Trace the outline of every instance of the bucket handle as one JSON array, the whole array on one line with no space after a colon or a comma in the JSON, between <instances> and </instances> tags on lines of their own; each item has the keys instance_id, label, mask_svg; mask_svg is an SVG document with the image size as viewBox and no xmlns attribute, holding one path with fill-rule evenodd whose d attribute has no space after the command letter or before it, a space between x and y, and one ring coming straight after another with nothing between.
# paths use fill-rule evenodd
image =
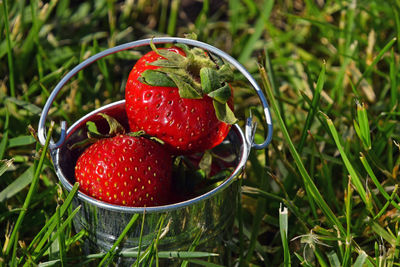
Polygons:
<instances>
[{"instance_id":1,"label":"bucket handle","mask_svg":"<svg viewBox=\"0 0 400 267\"><path fill-rule=\"evenodd\" d=\"M46 128L45 124L51 105L60 91L68 81L80 71L98 60L108 55L122 51L142 46L149 45L152 41L154 44L177 43L181 43L192 46L201 48L210 52L224 59L234 66L238 70L243 74L253 87L261 101L263 107L265 119L267 127L267 135L263 143L259 144L254 142L255 126L251 113L249 118L247 118L245 129L245 135L247 144L252 148L259 149L263 149L271 142L273 129L271 115L267 101L261 89L255 80L247 70L235 59L223 51L209 44L195 40L175 37L154 37L156 38L151 38L139 40L127 43L110 48L96 54L83 61L64 76L51 93L44 107L39 121L38 132L38 137L41 144L44 145L46 140ZM52 150L58 148L63 144L66 138L67 126L66 121L61 121L61 134L59 140L55 143L52 139L48 147Z\"/></svg>"}]
</instances>

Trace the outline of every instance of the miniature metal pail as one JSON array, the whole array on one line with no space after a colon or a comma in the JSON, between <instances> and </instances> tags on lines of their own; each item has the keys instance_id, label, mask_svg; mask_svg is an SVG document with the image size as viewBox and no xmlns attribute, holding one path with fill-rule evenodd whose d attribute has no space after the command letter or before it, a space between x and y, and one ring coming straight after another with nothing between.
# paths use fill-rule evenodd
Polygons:
<instances>
[{"instance_id":1,"label":"miniature metal pail","mask_svg":"<svg viewBox=\"0 0 400 267\"><path fill-rule=\"evenodd\" d=\"M264 142L260 144L254 144L255 125L251 118L247 119L244 133L238 125L233 125L226 139L218 146L213 149L214 153L230 162L234 169L230 175L215 188L197 197L181 202L163 206L142 208L121 206L107 203L93 198L79 191L73 201L74 206L82 205L80 211L75 215L74 224L77 231L84 229L88 232L88 252L108 251L112 246L134 214L140 214L145 217L144 221L139 220L133 225L117 249L121 251L133 250L138 248L140 242L143 249L147 248L157 236L160 228L163 234L158 243L158 251L186 251L196 242L196 250L216 253L220 255L216 261L227 265L227 246L232 230L239 191L237 179L242 172L251 149L263 149L270 143L272 136L272 124L268 105L264 95L256 82L241 64L224 52L210 45L190 39L170 37L161 37L136 41L108 49L89 58L78 65L64 77L55 88L46 103L40 120L38 134L40 142L44 145L46 138L46 120L51 106L58 93L71 78L84 68L101 58L122 51L148 45L151 41L155 44L176 43L181 43L201 48L222 58L242 73L255 90L261 100L268 129L267 136ZM86 138L86 122L99 120L101 116L96 116L97 113L104 113L117 117L123 124L127 125L127 119L125 113L125 102L122 100L105 106L90 113L80 119L67 129L65 121L61 125L61 136L59 141L50 143L50 152L56 173L62 184L67 191L71 190L75 181L74 174L74 167L80 151L69 149L70 145L80 141ZM163 226L159 225L161 218L165 222ZM120 258L120 263L124 263L124 259ZM173 265L170 261L167 266Z\"/></svg>"}]
</instances>

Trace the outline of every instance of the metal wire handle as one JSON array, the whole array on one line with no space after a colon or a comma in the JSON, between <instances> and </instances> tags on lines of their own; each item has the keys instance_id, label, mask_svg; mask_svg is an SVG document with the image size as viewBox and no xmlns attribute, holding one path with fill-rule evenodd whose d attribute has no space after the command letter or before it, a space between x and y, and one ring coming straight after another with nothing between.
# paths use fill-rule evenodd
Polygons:
<instances>
[{"instance_id":1,"label":"metal wire handle","mask_svg":"<svg viewBox=\"0 0 400 267\"><path fill-rule=\"evenodd\" d=\"M104 57L121 51L143 46L148 45L152 42L155 44L178 43L182 43L188 45L201 48L210 52L224 59L241 72L254 88L261 101L263 107L267 128L267 136L263 143L259 144L254 143L254 136L255 124L254 124L251 116L247 119L245 129L245 135L248 145L256 149L263 149L271 142L273 129L271 115L267 101L261 89L255 80L245 68L235 59L223 51L209 44L195 40L175 37L158 37L154 38L151 38L139 40L123 44L100 52L85 60L75 67L61 79L50 95L43 109L39 122L38 133L38 137L41 144L44 145L46 140L46 128L45 123L51 106L56 97L65 84L80 71L98 60ZM67 126L66 121L61 121L61 134L60 139L55 143L52 139L49 145L49 149L55 149L61 146L64 142L66 138Z\"/></svg>"}]
</instances>

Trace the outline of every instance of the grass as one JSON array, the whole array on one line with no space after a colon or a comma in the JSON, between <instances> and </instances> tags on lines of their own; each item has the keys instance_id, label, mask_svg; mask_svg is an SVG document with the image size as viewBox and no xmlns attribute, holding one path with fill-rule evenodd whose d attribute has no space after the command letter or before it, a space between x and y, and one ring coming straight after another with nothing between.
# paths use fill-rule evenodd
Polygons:
<instances>
[{"instance_id":1,"label":"grass","mask_svg":"<svg viewBox=\"0 0 400 267\"><path fill-rule=\"evenodd\" d=\"M399 90L400 20L400 1L327 0L323 1L256 0L196 1L162 0L114 1L110 0L88 1L51 0L47 1L1 0L0 6L0 266L41 265L45 266L88 265L115 262L122 236L109 252L97 254L84 254L82 249L86 233L74 229L72 221L79 208L73 210L70 203L78 187L68 194L62 191L45 147L40 146L35 139L40 113L48 96L61 77L86 58L111 46L147 37L169 35L181 36L194 31L201 40L224 50L242 63L262 86L271 108L274 126L274 139L265 151L252 150L241 182L242 194L236 217L233 237L229 244L232 266L400 266L400 244L398 183L400 162ZM90 70L75 76L60 93L49 115L56 123L64 119L70 125L89 111L124 97L124 82L132 62L139 57L141 51L131 52L127 51L92 65ZM139 251L127 251L121 256L138 258L136 265L158 264L159 260L173 257L182 265L218 266L215 251L196 251L197 238L189 251L160 251L157 247L165 222L160 220L157 237L149 247L141 246ZM259 122L255 138L260 144L264 137L263 112L255 94L239 75L235 84L235 112L242 126L250 109ZM141 223L144 218L133 217L129 224ZM58 136L59 124L55 123L53 136Z\"/></svg>"}]
</instances>

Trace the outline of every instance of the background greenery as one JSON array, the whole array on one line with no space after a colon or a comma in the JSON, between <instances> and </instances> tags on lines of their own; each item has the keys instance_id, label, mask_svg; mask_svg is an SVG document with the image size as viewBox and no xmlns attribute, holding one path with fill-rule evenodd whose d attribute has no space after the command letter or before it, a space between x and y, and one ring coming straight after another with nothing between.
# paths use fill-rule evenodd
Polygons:
<instances>
[{"instance_id":1,"label":"background greenery","mask_svg":"<svg viewBox=\"0 0 400 267\"><path fill-rule=\"evenodd\" d=\"M51 163L35 138L40 113L49 94L61 77L84 59L109 47L146 37L167 35L181 37L186 33L195 32L200 40L224 50L242 63L263 86L272 110L274 125L273 141L266 151L252 151L242 183L243 197L236 221L234 238L231 243L234 264L245 266L400 266L400 247L398 182L400 159L399 89L400 17L400 0L228 0L224 1L154 0L104 0L92 1L52 0L46 1L0 0L0 178L0 265L66 265L77 261L85 265L93 259L80 251L84 233L76 234L68 220L73 216L72 210L65 212L61 200L68 201L62 193ZM137 51L124 53L94 65L93 69L77 76L60 93L49 115L56 121L66 120L69 125L89 111L108 103L124 98L124 82L132 63L141 54ZM243 120L252 106L252 113L262 118L260 105L254 93L239 76L235 86L236 113ZM264 134L263 124L259 123L256 139L262 142ZM203 259L191 261L212 266Z\"/></svg>"}]
</instances>

